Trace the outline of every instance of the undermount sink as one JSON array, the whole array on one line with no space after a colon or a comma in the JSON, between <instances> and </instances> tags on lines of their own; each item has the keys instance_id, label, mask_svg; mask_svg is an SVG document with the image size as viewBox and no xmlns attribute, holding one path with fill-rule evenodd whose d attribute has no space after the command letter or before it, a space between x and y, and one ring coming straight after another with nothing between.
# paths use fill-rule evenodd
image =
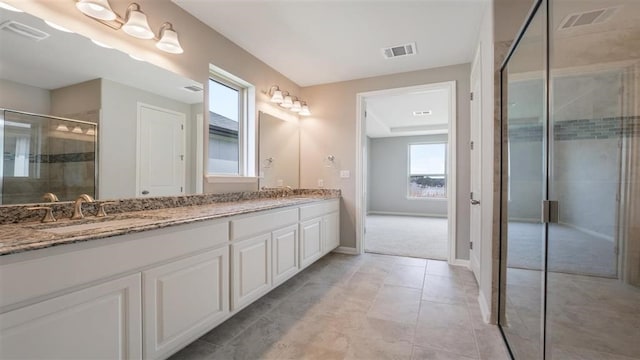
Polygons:
<instances>
[{"instance_id":1,"label":"undermount sink","mask_svg":"<svg viewBox=\"0 0 640 360\"><path fill-rule=\"evenodd\" d=\"M99 229L105 231L144 225L150 224L166 218L155 216L134 215L128 214L120 214L122 215L109 216L101 218L87 218L77 221L69 221L45 224L33 225L29 227L39 231L60 235L95 230Z\"/></svg>"}]
</instances>

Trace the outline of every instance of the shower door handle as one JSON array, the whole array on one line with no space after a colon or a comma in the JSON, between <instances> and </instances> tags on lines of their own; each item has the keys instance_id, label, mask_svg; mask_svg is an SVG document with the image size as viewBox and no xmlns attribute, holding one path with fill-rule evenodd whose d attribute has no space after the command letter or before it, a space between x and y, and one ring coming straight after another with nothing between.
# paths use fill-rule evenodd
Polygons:
<instances>
[{"instance_id":1,"label":"shower door handle","mask_svg":"<svg viewBox=\"0 0 640 360\"><path fill-rule=\"evenodd\" d=\"M548 200L542 200L542 223L559 223L559 206L558 201Z\"/></svg>"}]
</instances>

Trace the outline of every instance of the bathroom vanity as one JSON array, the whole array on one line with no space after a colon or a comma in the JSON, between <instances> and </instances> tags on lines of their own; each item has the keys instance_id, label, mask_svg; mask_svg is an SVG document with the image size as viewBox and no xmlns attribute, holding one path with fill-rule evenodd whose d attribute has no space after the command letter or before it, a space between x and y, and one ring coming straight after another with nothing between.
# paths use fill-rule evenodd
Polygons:
<instances>
[{"instance_id":1,"label":"bathroom vanity","mask_svg":"<svg viewBox=\"0 0 640 360\"><path fill-rule=\"evenodd\" d=\"M51 225L34 222L0 225L0 358L98 358L121 359L137 358L154 359L166 358L207 332L334 249L339 246L339 191L312 196L296 195L127 212L109 215L106 220L88 220L84 222L60 221Z\"/></svg>"}]
</instances>

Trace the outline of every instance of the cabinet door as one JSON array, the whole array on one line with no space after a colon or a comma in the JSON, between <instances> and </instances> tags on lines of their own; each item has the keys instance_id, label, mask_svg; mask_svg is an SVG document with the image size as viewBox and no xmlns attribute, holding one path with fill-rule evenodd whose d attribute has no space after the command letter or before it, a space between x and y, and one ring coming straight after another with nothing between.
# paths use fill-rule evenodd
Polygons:
<instances>
[{"instance_id":1,"label":"cabinet door","mask_svg":"<svg viewBox=\"0 0 640 360\"><path fill-rule=\"evenodd\" d=\"M322 218L308 220L300 223L300 256L301 268L304 268L322 256Z\"/></svg>"},{"instance_id":2,"label":"cabinet door","mask_svg":"<svg viewBox=\"0 0 640 360\"><path fill-rule=\"evenodd\" d=\"M269 233L232 244L233 289L232 296L232 306L233 310L239 309L250 303L268 291L271 287L271 233Z\"/></svg>"},{"instance_id":3,"label":"cabinet door","mask_svg":"<svg viewBox=\"0 0 640 360\"><path fill-rule=\"evenodd\" d=\"M141 281L139 273L104 283L5 313L0 315L0 358L49 359L75 358L80 359L98 358L109 359L137 359L142 357Z\"/></svg>"},{"instance_id":4,"label":"cabinet door","mask_svg":"<svg viewBox=\"0 0 640 360\"><path fill-rule=\"evenodd\" d=\"M339 213L335 212L324 216L323 219L323 253L327 253L337 248L340 244L340 236L339 217Z\"/></svg>"},{"instance_id":5,"label":"cabinet door","mask_svg":"<svg viewBox=\"0 0 640 360\"><path fill-rule=\"evenodd\" d=\"M144 304L144 354L147 359L162 358L197 338L221 321L229 312L229 301L228 266L229 252L228 245L224 247L157 267L143 272Z\"/></svg>"},{"instance_id":6,"label":"cabinet door","mask_svg":"<svg viewBox=\"0 0 640 360\"><path fill-rule=\"evenodd\" d=\"M272 248L273 255L272 259L273 263L273 285L275 286L281 283L297 273L298 269L298 226L296 225L291 226L272 233Z\"/></svg>"}]
</instances>

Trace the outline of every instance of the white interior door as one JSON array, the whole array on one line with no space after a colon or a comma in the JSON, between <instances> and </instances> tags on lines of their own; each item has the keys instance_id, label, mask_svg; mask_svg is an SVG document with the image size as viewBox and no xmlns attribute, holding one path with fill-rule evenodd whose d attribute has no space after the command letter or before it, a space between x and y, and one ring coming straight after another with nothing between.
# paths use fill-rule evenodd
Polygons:
<instances>
[{"instance_id":1,"label":"white interior door","mask_svg":"<svg viewBox=\"0 0 640 360\"><path fill-rule=\"evenodd\" d=\"M184 129L185 121L184 114L144 104L138 103L138 146L137 169L138 173L137 196L164 196L184 194L185 180L185 133Z\"/></svg>"},{"instance_id":2,"label":"white interior door","mask_svg":"<svg viewBox=\"0 0 640 360\"><path fill-rule=\"evenodd\" d=\"M471 77L471 104L470 129L471 133L470 138L471 160L470 177L471 191L470 202L470 262L472 270L478 282L480 277L481 241L481 178L482 174L481 163L481 140L482 118L481 95L481 67L480 52L478 51L472 68Z\"/></svg>"}]
</instances>

